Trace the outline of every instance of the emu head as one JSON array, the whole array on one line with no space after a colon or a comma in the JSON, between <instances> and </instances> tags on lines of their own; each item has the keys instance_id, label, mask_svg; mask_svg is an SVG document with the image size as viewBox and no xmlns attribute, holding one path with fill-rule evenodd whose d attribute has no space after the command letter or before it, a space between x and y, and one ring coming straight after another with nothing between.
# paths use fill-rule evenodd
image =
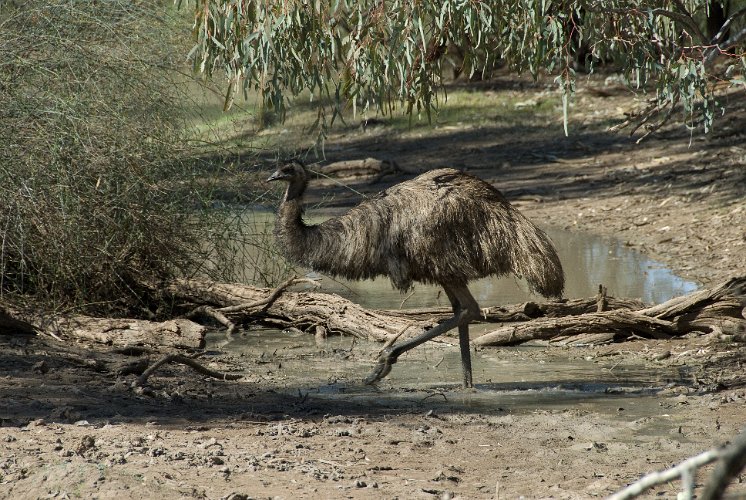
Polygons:
<instances>
[{"instance_id":1,"label":"emu head","mask_svg":"<svg viewBox=\"0 0 746 500\"><path fill-rule=\"evenodd\" d=\"M280 166L267 180L268 182L281 180L289 183L285 196L285 201L289 201L295 199L300 198L305 190L308 182L308 174L303 164L299 160L295 160Z\"/></svg>"}]
</instances>

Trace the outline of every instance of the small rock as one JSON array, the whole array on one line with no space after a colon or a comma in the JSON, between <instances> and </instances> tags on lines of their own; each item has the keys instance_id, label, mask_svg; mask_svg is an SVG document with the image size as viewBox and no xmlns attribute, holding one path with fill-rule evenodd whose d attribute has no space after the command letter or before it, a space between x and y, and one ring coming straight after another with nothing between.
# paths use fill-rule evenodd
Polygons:
<instances>
[{"instance_id":1,"label":"small rock","mask_svg":"<svg viewBox=\"0 0 746 500\"><path fill-rule=\"evenodd\" d=\"M684 394L681 394L673 398L676 403L680 405L687 405L688 403L688 396Z\"/></svg>"},{"instance_id":2,"label":"small rock","mask_svg":"<svg viewBox=\"0 0 746 500\"><path fill-rule=\"evenodd\" d=\"M78 446L75 450L78 455L82 455L87 451L95 448L95 438L89 435L85 435L81 440L80 444Z\"/></svg>"},{"instance_id":3,"label":"small rock","mask_svg":"<svg viewBox=\"0 0 746 500\"><path fill-rule=\"evenodd\" d=\"M198 445L197 447L202 449L206 449L212 446L218 445L216 438L210 438L210 439Z\"/></svg>"},{"instance_id":4,"label":"small rock","mask_svg":"<svg viewBox=\"0 0 746 500\"><path fill-rule=\"evenodd\" d=\"M608 446L604 443L592 442L588 447L587 445L586 450L590 451L591 450L599 452L604 452L608 451Z\"/></svg>"},{"instance_id":5,"label":"small rock","mask_svg":"<svg viewBox=\"0 0 746 500\"><path fill-rule=\"evenodd\" d=\"M44 360L43 360L36 363L32 366L32 371L43 374L45 374L49 372L49 367Z\"/></svg>"},{"instance_id":6,"label":"small rock","mask_svg":"<svg viewBox=\"0 0 746 500\"><path fill-rule=\"evenodd\" d=\"M27 425L28 428L32 428L44 426L46 425L46 421L42 418L38 419L36 419L29 422Z\"/></svg>"}]
</instances>

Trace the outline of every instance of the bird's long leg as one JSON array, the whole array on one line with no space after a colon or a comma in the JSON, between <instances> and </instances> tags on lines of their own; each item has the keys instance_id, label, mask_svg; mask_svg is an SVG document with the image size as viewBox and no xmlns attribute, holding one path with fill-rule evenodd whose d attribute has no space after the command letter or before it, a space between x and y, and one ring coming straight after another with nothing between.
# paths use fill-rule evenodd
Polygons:
<instances>
[{"instance_id":1,"label":"bird's long leg","mask_svg":"<svg viewBox=\"0 0 746 500\"><path fill-rule=\"evenodd\" d=\"M462 364L463 376L463 384L465 388L469 388L473 386L472 381L472 377L471 358L469 344L468 319L460 321L458 326L459 336L459 344ZM458 317L463 309L460 301L456 293L451 291L450 287L443 287L452 305L454 316Z\"/></svg>"},{"instance_id":2,"label":"bird's long leg","mask_svg":"<svg viewBox=\"0 0 746 500\"><path fill-rule=\"evenodd\" d=\"M369 384L375 383L385 377L391 370L392 365L396 362L399 356L405 352L452 329L459 325L461 315L457 316L454 316L418 336L397 345L392 346L384 350L380 355L378 359L378 363L371 373L364 379L364 383ZM469 314L466 310L460 314Z\"/></svg>"},{"instance_id":3,"label":"bird's long leg","mask_svg":"<svg viewBox=\"0 0 746 500\"><path fill-rule=\"evenodd\" d=\"M401 354L456 327L459 327L459 340L464 378L464 387L472 387L472 375L468 328L470 320L479 316L479 309L478 304L465 286L443 287L452 304L454 316L416 337L386 349L380 354L377 365L364 381L368 385L380 380L387 375Z\"/></svg>"},{"instance_id":4,"label":"bird's long leg","mask_svg":"<svg viewBox=\"0 0 746 500\"><path fill-rule=\"evenodd\" d=\"M446 291L450 299L453 295L452 303L456 302L458 305L458 313L455 312L456 306L454 304L454 314L461 318L458 325L459 337L459 343L461 356L463 375L463 380L464 387L469 388L473 386L472 379L472 372L469 331L469 325L470 321L479 317L479 307L476 301L471 294L466 286L455 288Z\"/></svg>"}]
</instances>

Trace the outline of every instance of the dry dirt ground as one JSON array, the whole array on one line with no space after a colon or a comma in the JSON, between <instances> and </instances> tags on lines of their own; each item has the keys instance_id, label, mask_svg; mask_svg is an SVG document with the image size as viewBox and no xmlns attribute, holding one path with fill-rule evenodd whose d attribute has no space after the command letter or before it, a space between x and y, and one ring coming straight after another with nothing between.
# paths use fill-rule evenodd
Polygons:
<instances>
[{"instance_id":1,"label":"dry dirt ground","mask_svg":"<svg viewBox=\"0 0 746 500\"><path fill-rule=\"evenodd\" d=\"M588 361L609 370L642 360L657 370L679 370L686 377L656 388L641 407L643 392L598 394L586 399L535 397L515 401L494 390L495 404L485 406L470 404L471 394L451 387L408 388L387 382L379 389L360 389L356 373L343 380L353 394L330 399L306 389L309 380L284 377L282 353L265 360L217 353L209 358L211 367L248 374L239 382L208 381L179 365L157 372L148 391L129 390L130 377L114 378L83 360L76 346L62 347L45 339L0 336L0 498L585 498L606 496L649 472L665 468L732 438L746 425L746 396L742 362L746 355L743 345L715 343L703 337L668 341L637 341L599 347L547 348L530 351L496 350L495 357L544 364L559 359ZM479 124L443 123L430 130L394 131L383 125L334 133L326 147L329 161L370 157L395 160L408 173L449 164L491 180L532 219L558 226L615 236L671 267L678 274L707 286L746 272L746 131L743 100L735 99L714 135L700 137L674 125L639 146L626 136L604 131L609 120L618 119L629 99L621 89L601 83L579 89L569 137L564 137L556 110L539 120L516 113L512 119ZM474 86L474 92L507 93L539 103L548 92L507 78ZM323 348L310 362L369 367L366 357ZM647 497L675 498L680 486L676 480L649 491ZM364 179L352 187L375 192L406 177L400 174L370 185ZM327 186L337 203L355 201L348 190ZM746 484L732 485L732 494L746 495ZM696 477L698 486L707 481L709 467Z\"/></svg>"}]
</instances>

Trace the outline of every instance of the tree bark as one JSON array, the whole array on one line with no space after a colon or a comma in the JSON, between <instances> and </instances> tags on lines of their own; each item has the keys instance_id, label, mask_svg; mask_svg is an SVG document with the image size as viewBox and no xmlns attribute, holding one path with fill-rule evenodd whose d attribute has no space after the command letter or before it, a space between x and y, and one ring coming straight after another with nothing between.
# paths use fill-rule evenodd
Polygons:
<instances>
[{"instance_id":1,"label":"tree bark","mask_svg":"<svg viewBox=\"0 0 746 500\"><path fill-rule=\"evenodd\" d=\"M638 310L624 310L597 312L570 317L552 318L541 318L530 322L503 326L474 340L474 344L480 346L510 345L538 339L550 339L560 336L613 332L616 338L626 338L634 335L650 338L663 338L682 335L694 331L733 336L742 335L746 330L746 316L743 311L746 306L746 276L732 279L715 287L672 299L662 304Z\"/></svg>"}]
</instances>

